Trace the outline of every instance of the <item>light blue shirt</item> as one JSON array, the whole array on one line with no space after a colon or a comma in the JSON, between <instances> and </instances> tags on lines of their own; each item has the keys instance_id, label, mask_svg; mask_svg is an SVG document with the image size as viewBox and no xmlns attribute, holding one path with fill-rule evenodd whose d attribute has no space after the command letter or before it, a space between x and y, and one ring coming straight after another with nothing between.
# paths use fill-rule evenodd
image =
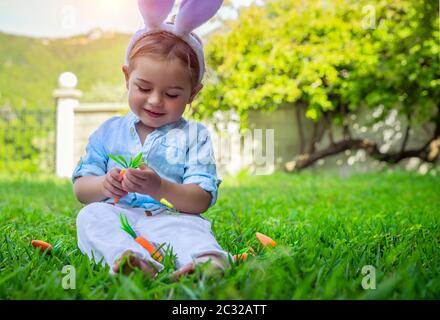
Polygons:
<instances>
[{"instance_id":1,"label":"light blue shirt","mask_svg":"<svg viewBox=\"0 0 440 320\"><path fill-rule=\"evenodd\" d=\"M182 118L176 122L159 127L148 135L142 145L134 124L141 120L131 111L125 116L113 117L105 122L90 136L85 155L81 158L72 175L72 183L77 178L83 176L102 176L115 167L121 166L109 157L108 154L121 155L129 162L130 157L134 158L142 151L144 162L163 178L178 184L196 184L210 193L212 197L210 207L216 202L218 190L221 180L217 178L216 167L210 134L206 127L196 121L188 121ZM147 195L136 193L129 193L128 195L120 199L119 204L134 207L142 207L156 215L166 209L160 202ZM113 203L115 199L107 198L104 202Z\"/></svg>"}]
</instances>

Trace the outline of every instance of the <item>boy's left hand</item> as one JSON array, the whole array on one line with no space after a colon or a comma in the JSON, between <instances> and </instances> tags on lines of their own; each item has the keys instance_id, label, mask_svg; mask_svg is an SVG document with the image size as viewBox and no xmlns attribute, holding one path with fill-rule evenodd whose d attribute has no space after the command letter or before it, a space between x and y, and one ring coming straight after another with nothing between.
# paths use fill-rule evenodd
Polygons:
<instances>
[{"instance_id":1,"label":"boy's left hand","mask_svg":"<svg viewBox=\"0 0 440 320\"><path fill-rule=\"evenodd\" d=\"M122 181L122 186L126 192L132 192L149 195L156 193L159 189L161 185L161 177L152 169L148 167L144 164L140 164L139 169L133 169L131 168L127 169Z\"/></svg>"}]
</instances>

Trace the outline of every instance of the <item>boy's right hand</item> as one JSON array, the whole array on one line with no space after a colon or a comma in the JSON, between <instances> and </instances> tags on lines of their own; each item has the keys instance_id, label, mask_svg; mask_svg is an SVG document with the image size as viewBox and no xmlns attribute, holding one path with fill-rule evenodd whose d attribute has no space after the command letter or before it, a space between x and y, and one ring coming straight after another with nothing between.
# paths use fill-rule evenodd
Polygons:
<instances>
[{"instance_id":1,"label":"boy's right hand","mask_svg":"<svg viewBox=\"0 0 440 320\"><path fill-rule=\"evenodd\" d=\"M112 198L121 198L127 195L129 193L122 188L122 182L123 176L120 176L120 171L121 173L122 169L116 167L107 172L107 173L103 182L102 189L103 194L107 197Z\"/></svg>"}]
</instances>

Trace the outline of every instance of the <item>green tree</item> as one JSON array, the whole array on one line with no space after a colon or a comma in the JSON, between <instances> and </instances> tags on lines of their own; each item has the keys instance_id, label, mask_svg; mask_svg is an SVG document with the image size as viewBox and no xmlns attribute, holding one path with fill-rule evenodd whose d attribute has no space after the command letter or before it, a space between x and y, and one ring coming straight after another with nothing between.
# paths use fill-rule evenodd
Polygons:
<instances>
[{"instance_id":1,"label":"green tree","mask_svg":"<svg viewBox=\"0 0 440 320\"><path fill-rule=\"evenodd\" d=\"M255 5L241 10L239 19L225 22L223 27L211 36L207 49L208 63L215 73L205 87L194 109L198 116L208 116L218 110L235 109L244 119L250 110L272 111L284 105L295 107L314 123L314 128L306 147L305 137L299 125L299 135L302 141L300 160L295 162L295 169L307 167L317 160L346 150L364 148L371 156L384 161L395 163L405 158L417 156L426 161L434 162L438 157L440 144L439 97L440 92L439 65L438 2L417 0L409 1L375 1L314 0L308 1L277 0L265 2L264 6ZM422 148L415 150L405 150L410 129L407 129L401 150L397 153L381 153L379 145L363 138L355 138L351 133L348 118L363 108L375 108L382 104L386 111L396 108L409 119L410 125L428 121L435 125L432 136ZM316 151L316 146L326 132L329 136L329 146ZM342 129L342 139L336 142L333 136L334 126Z\"/></svg>"}]
</instances>

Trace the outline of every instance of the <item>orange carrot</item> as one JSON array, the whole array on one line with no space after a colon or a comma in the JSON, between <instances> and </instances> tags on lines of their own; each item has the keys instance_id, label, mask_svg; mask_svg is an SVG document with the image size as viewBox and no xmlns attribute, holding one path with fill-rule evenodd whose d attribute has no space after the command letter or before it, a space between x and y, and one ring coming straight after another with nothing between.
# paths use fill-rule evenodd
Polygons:
<instances>
[{"instance_id":1,"label":"orange carrot","mask_svg":"<svg viewBox=\"0 0 440 320\"><path fill-rule=\"evenodd\" d=\"M270 246L275 247L277 245L275 241L269 237L261 233L257 232L256 231L256 236L263 246L266 247L270 245Z\"/></svg>"},{"instance_id":2,"label":"orange carrot","mask_svg":"<svg viewBox=\"0 0 440 320\"><path fill-rule=\"evenodd\" d=\"M242 254L237 254L233 256L235 262L236 261L246 261L248 257L248 254L246 253L240 253Z\"/></svg>"},{"instance_id":3,"label":"orange carrot","mask_svg":"<svg viewBox=\"0 0 440 320\"><path fill-rule=\"evenodd\" d=\"M53 248L51 244L48 243L41 240L32 240L31 243L34 247L43 251L45 251L52 252Z\"/></svg>"},{"instance_id":4,"label":"orange carrot","mask_svg":"<svg viewBox=\"0 0 440 320\"><path fill-rule=\"evenodd\" d=\"M122 169L119 174L119 176L123 177L126 171L125 169ZM114 200L114 204L117 204L118 203L120 199L119 197L115 197Z\"/></svg>"},{"instance_id":5,"label":"orange carrot","mask_svg":"<svg viewBox=\"0 0 440 320\"><path fill-rule=\"evenodd\" d=\"M157 251L156 250L154 246L148 241L144 238L139 236L135 238L135 241L141 245L143 247L151 254L153 258L160 262L164 259L163 258L161 254Z\"/></svg>"}]
</instances>

